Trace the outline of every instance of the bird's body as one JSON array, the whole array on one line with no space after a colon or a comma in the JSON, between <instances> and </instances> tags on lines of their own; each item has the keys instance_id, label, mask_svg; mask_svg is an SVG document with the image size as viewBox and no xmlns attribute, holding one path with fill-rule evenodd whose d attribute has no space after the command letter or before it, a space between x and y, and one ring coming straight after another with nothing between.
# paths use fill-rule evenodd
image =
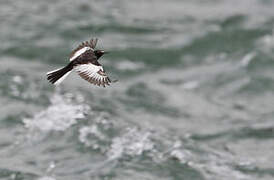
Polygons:
<instances>
[{"instance_id":1,"label":"bird's body","mask_svg":"<svg viewBox=\"0 0 274 180\"><path fill-rule=\"evenodd\" d=\"M47 79L52 83L56 85L61 83L70 73L73 69L74 70L84 79L91 83L96 85L105 87L105 85L108 85L112 82L106 74L102 66L98 61L98 60L105 52L102 50L95 50L96 45L97 43L97 39L91 39L88 43L88 41L84 42L80 45L74 50L72 52L70 56L70 63L66 66L63 68L52 71L47 73Z\"/></svg>"}]
</instances>

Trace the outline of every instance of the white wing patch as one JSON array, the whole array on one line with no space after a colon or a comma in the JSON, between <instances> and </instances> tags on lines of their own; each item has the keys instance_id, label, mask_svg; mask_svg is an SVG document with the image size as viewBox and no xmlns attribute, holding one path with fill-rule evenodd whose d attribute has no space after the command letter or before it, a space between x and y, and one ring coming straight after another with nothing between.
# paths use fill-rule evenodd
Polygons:
<instances>
[{"instance_id":1,"label":"white wing patch","mask_svg":"<svg viewBox=\"0 0 274 180\"><path fill-rule=\"evenodd\" d=\"M94 50L92 48L88 47L84 47L80 49L74 53L74 54L70 59L70 61L72 61L77 58L77 57L81 55L88 50L91 50L89 49Z\"/></svg>"},{"instance_id":2,"label":"white wing patch","mask_svg":"<svg viewBox=\"0 0 274 180\"><path fill-rule=\"evenodd\" d=\"M102 66L97 66L93 64L89 63L90 64L85 64L77 65L74 69L81 77L91 83L100 86L101 84L104 88L106 86L104 85L108 85L112 82L111 81L107 75L105 73Z\"/></svg>"}]
</instances>

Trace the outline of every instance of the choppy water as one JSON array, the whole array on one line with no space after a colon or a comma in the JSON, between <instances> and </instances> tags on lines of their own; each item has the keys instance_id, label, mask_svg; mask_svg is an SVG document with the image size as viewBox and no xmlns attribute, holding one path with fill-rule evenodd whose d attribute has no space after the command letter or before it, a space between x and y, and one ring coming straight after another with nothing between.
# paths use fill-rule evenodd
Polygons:
<instances>
[{"instance_id":1,"label":"choppy water","mask_svg":"<svg viewBox=\"0 0 274 180\"><path fill-rule=\"evenodd\" d=\"M160 0L139 1L119 0L115 1L99 0L95 1L81 0L46 0L42 1L30 0L15 1L1 0L0 5L0 127L0 179L11 180L107 180L111 179L154 180L274 180L274 70L274 30L274 2L270 0L203 0L186 1L172 0L168 1ZM111 52L100 60L111 77L118 78L119 82L105 89L92 86L73 73L60 87L55 88L46 81L45 72L67 64L69 52L82 41L92 37L99 37L99 47Z\"/></svg>"}]
</instances>

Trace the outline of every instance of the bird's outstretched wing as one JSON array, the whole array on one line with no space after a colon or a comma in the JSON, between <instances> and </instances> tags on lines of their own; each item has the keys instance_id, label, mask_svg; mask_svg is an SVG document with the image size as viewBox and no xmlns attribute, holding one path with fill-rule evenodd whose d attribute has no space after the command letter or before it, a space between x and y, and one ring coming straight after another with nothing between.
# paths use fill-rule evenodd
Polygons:
<instances>
[{"instance_id":1,"label":"bird's outstretched wing","mask_svg":"<svg viewBox=\"0 0 274 180\"><path fill-rule=\"evenodd\" d=\"M70 55L70 60L72 60L76 57L80 55L86 51L86 50L90 49L94 51L95 48L97 44L98 40L97 38L93 39L93 37L90 41L86 41L81 43L78 47L73 50Z\"/></svg>"},{"instance_id":2,"label":"bird's outstretched wing","mask_svg":"<svg viewBox=\"0 0 274 180\"><path fill-rule=\"evenodd\" d=\"M101 84L104 88L106 85L110 85L111 81L104 71L102 66L100 65L98 66L91 63L87 63L89 64L80 64L74 67L74 69L82 78L95 85L101 86Z\"/></svg>"}]
</instances>

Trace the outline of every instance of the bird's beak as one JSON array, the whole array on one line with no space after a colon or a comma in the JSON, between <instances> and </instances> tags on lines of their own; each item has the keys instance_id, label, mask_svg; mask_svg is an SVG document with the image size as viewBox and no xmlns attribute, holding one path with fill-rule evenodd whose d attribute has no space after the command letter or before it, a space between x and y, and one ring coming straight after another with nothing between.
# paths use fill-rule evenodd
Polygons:
<instances>
[{"instance_id":1,"label":"bird's beak","mask_svg":"<svg viewBox=\"0 0 274 180\"><path fill-rule=\"evenodd\" d=\"M108 54L110 52L106 51L103 51L104 54Z\"/></svg>"}]
</instances>

